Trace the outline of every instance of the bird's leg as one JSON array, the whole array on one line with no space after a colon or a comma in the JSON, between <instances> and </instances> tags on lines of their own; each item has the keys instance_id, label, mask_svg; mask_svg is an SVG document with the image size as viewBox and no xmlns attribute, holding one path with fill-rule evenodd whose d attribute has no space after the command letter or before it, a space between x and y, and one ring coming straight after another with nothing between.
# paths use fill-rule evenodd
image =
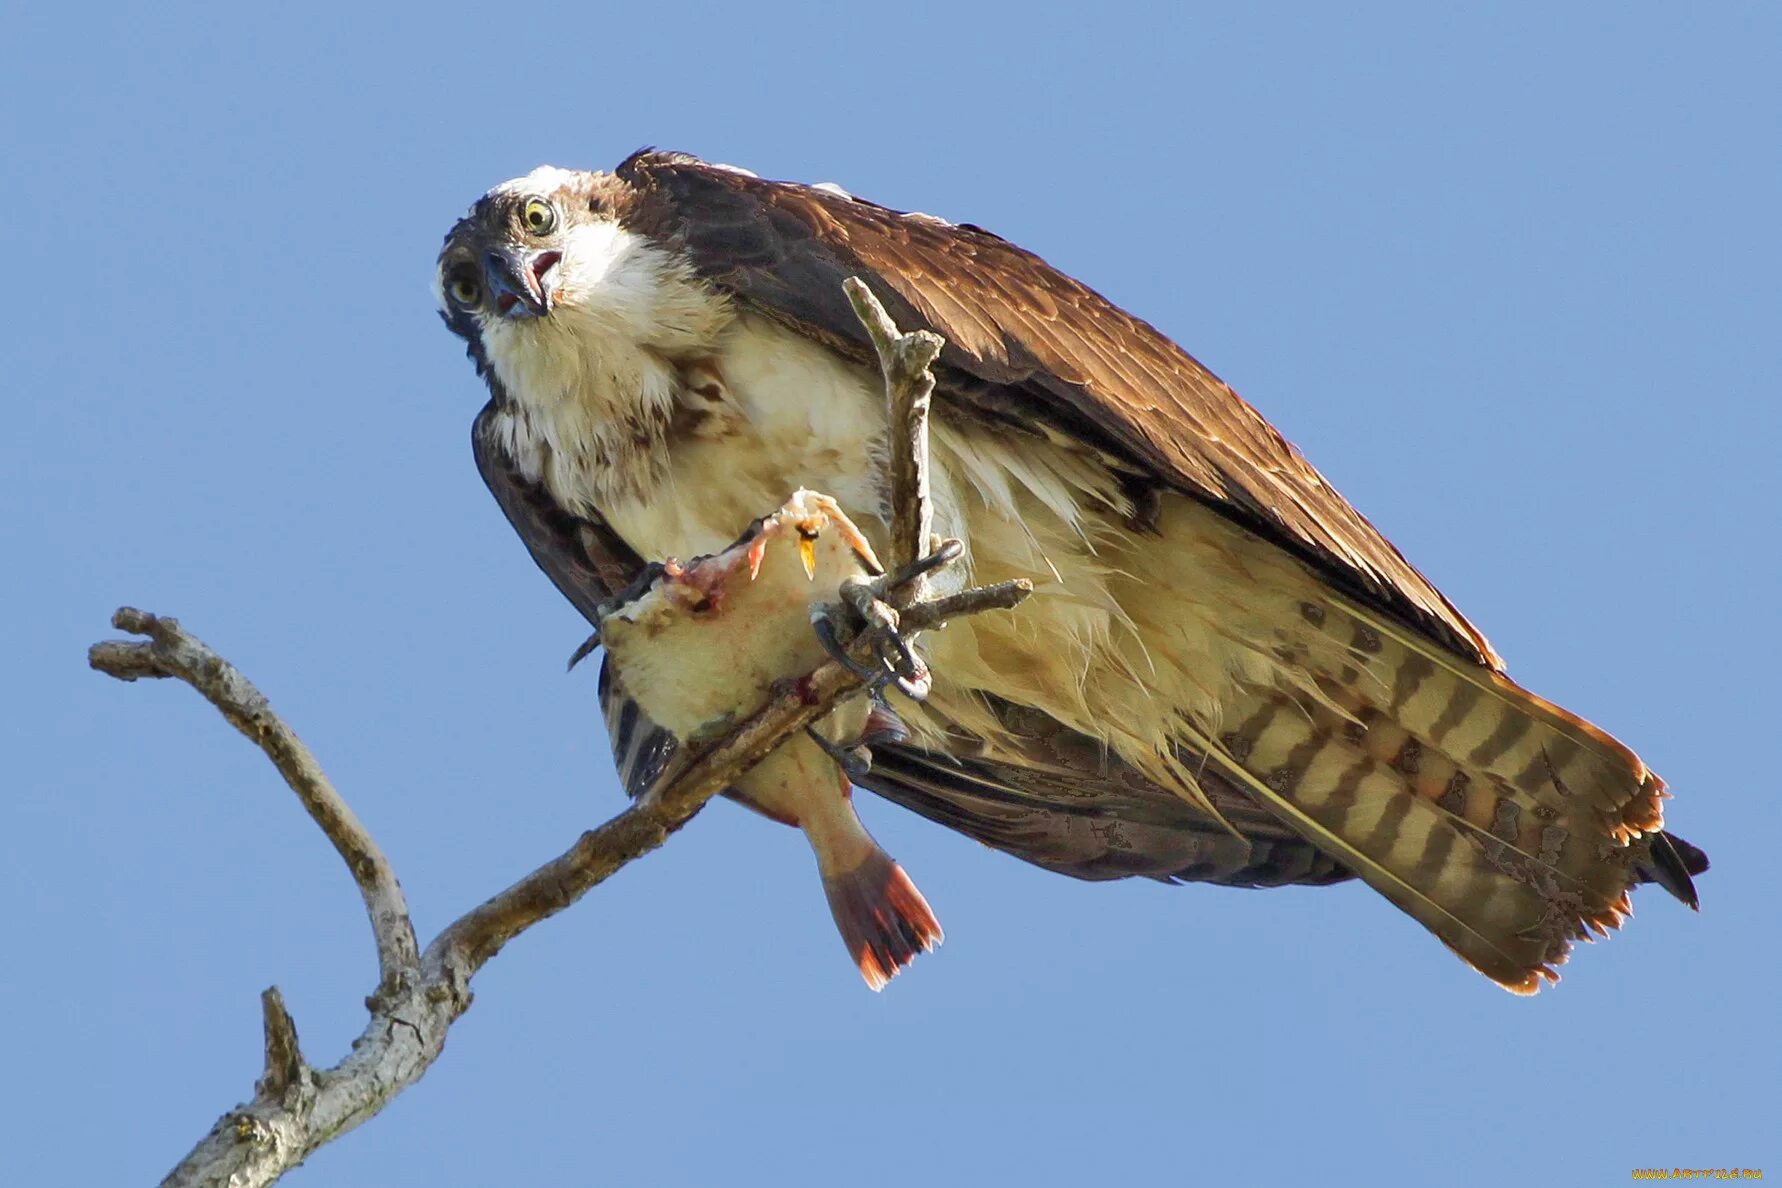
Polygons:
<instances>
[{"instance_id":1,"label":"bird's leg","mask_svg":"<svg viewBox=\"0 0 1782 1188\"><path fill-rule=\"evenodd\" d=\"M893 680L901 692L915 700L925 699L933 684L929 669L900 630L900 618L895 604L907 604L909 590L927 576L957 561L964 551L960 541L947 539L932 553L891 574L875 579L847 578L838 590L842 601L857 620L856 631L848 640L867 634L880 665L876 668L860 665L849 654L826 614L812 620L825 650L858 674L875 690Z\"/></svg>"},{"instance_id":2,"label":"bird's leg","mask_svg":"<svg viewBox=\"0 0 1782 1188\"><path fill-rule=\"evenodd\" d=\"M572 670L600 645L600 625L609 615L648 592L651 587L666 571L666 566L661 562L650 562L643 566L626 587L611 598L598 603L595 608L595 629L572 654L568 662L568 669Z\"/></svg>"}]
</instances>

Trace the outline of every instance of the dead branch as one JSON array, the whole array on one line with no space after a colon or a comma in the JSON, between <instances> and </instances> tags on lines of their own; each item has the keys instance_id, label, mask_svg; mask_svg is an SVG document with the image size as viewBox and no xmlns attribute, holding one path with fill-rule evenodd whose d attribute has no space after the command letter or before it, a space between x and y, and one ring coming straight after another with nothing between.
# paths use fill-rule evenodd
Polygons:
<instances>
[{"instance_id":1,"label":"dead branch","mask_svg":"<svg viewBox=\"0 0 1782 1188\"><path fill-rule=\"evenodd\" d=\"M863 280L852 276L842 283L855 313L871 337L885 382L889 443L888 481L891 516L890 570L901 571L932 550L932 517L929 474L929 415L935 382L931 368L945 344L941 337L927 330L901 334ZM921 599L926 583L919 578L893 606L897 609Z\"/></svg>"},{"instance_id":2,"label":"dead branch","mask_svg":"<svg viewBox=\"0 0 1782 1188\"><path fill-rule=\"evenodd\" d=\"M89 651L90 666L119 679L174 678L189 684L264 751L341 856L363 897L377 946L379 978L366 1027L346 1057L328 1069L313 1069L301 1054L296 1029L276 987L263 993L264 1066L251 1101L225 1114L163 1182L163 1188L248 1187L271 1184L317 1149L371 1117L426 1072L442 1051L449 1027L471 1004L470 980L511 938L570 905L625 864L658 847L706 803L794 733L817 721L863 686L855 671L877 660L866 638L850 646L854 668L832 659L777 696L718 741L682 755L652 790L552 860L449 925L421 953L400 886L387 860L301 741L239 671L173 620L124 607L113 618L113 626L146 638L98 642ZM901 570L930 548L927 417L940 338L923 331L901 335L863 284L851 278L847 292L876 346L886 381L892 452L893 565ZM1012 607L1032 590L1019 580L924 601L919 578L887 592L906 630L940 627L946 619Z\"/></svg>"},{"instance_id":3,"label":"dead branch","mask_svg":"<svg viewBox=\"0 0 1782 1188\"><path fill-rule=\"evenodd\" d=\"M403 971L415 967L419 949L403 894L393 869L367 830L332 785L311 752L269 706L266 698L236 669L200 641L184 632L177 621L126 607L113 614L113 627L147 637L147 642L107 641L94 645L88 654L91 666L121 680L176 677L187 682L221 712L227 721L262 748L343 860L360 891L376 941L380 992L393 987Z\"/></svg>"}]
</instances>

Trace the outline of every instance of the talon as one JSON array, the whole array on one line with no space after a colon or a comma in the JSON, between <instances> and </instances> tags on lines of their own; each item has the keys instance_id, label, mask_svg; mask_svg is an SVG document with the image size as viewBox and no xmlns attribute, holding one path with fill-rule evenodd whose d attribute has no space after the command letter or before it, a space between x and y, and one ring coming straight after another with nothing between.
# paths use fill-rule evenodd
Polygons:
<instances>
[{"instance_id":1,"label":"talon","mask_svg":"<svg viewBox=\"0 0 1782 1188\"><path fill-rule=\"evenodd\" d=\"M668 566L662 562L651 562L646 564L632 580L606 604L602 604L601 609L602 616L646 594L654 583L668 572Z\"/></svg>"},{"instance_id":2,"label":"talon","mask_svg":"<svg viewBox=\"0 0 1782 1188\"><path fill-rule=\"evenodd\" d=\"M963 554L962 542L949 538L928 554L893 575L872 580L852 576L841 583L838 595L862 625L862 632L868 634L882 670L869 676L863 666L853 661L838 644L832 625L818 629L827 651L845 663L874 689L894 680L901 692L915 701L923 701L932 689L932 678L922 659L900 629L900 616L896 608L885 600L887 594L955 561Z\"/></svg>"},{"instance_id":3,"label":"talon","mask_svg":"<svg viewBox=\"0 0 1782 1188\"><path fill-rule=\"evenodd\" d=\"M869 696L868 717L862 732L860 744L865 746L880 745L897 745L907 742L911 736L909 728L884 697L882 691L876 691Z\"/></svg>"},{"instance_id":4,"label":"talon","mask_svg":"<svg viewBox=\"0 0 1782 1188\"><path fill-rule=\"evenodd\" d=\"M667 566L661 562L651 562L644 565L626 586L612 597L597 603L594 609L595 631L572 653L566 669L572 670L600 645L600 623L626 605L648 593L651 588L667 571Z\"/></svg>"},{"instance_id":5,"label":"talon","mask_svg":"<svg viewBox=\"0 0 1782 1188\"><path fill-rule=\"evenodd\" d=\"M881 599L879 583L851 577L843 581L839 592L844 601L868 629L895 632L899 626L899 618L895 610Z\"/></svg>"},{"instance_id":6,"label":"talon","mask_svg":"<svg viewBox=\"0 0 1782 1188\"><path fill-rule=\"evenodd\" d=\"M812 616L811 624L820 644L826 653L868 684L869 688L883 685L889 674L883 669L876 670L860 663L853 658L847 647L837 636L834 624L827 614L818 613Z\"/></svg>"},{"instance_id":7,"label":"talon","mask_svg":"<svg viewBox=\"0 0 1782 1188\"><path fill-rule=\"evenodd\" d=\"M865 617L867 607L876 596L875 584L871 581L857 576L844 577L839 589L839 593L844 602L860 616Z\"/></svg>"},{"instance_id":8,"label":"talon","mask_svg":"<svg viewBox=\"0 0 1782 1188\"><path fill-rule=\"evenodd\" d=\"M599 647L601 640L600 630L596 628L594 632L580 645L576 648L569 659L566 671L571 671L583 660Z\"/></svg>"},{"instance_id":9,"label":"talon","mask_svg":"<svg viewBox=\"0 0 1782 1188\"><path fill-rule=\"evenodd\" d=\"M925 701L932 688L932 675L925 667L916 678L908 678L900 675L893 679L898 690L911 700L919 703Z\"/></svg>"},{"instance_id":10,"label":"talon","mask_svg":"<svg viewBox=\"0 0 1782 1188\"><path fill-rule=\"evenodd\" d=\"M806 726L805 733L839 765L850 780L863 778L870 772L872 759L870 749L864 745L844 746L833 742L821 734L814 727Z\"/></svg>"},{"instance_id":11,"label":"talon","mask_svg":"<svg viewBox=\"0 0 1782 1188\"><path fill-rule=\"evenodd\" d=\"M933 552L917 559L887 580L888 588L899 588L950 565L962 556L964 549L963 543L955 538L947 538Z\"/></svg>"},{"instance_id":12,"label":"talon","mask_svg":"<svg viewBox=\"0 0 1782 1188\"><path fill-rule=\"evenodd\" d=\"M875 650L886 667L901 678L915 680L924 669L923 663L903 636L894 630L879 632L873 640Z\"/></svg>"}]
</instances>

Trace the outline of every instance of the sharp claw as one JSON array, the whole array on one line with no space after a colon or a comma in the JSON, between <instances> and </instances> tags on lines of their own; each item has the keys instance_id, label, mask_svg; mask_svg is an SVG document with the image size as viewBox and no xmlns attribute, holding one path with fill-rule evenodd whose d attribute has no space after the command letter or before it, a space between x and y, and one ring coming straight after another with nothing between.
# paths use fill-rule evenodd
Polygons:
<instances>
[{"instance_id":1,"label":"sharp claw","mask_svg":"<svg viewBox=\"0 0 1782 1188\"><path fill-rule=\"evenodd\" d=\"M934 552L917 559L893 576L888 583L891 587L900 587L926 575L946 567L959 559L963 552L963 543L954 537L943 541Z\"/></svg>"},{"instance_id":2,"label":"sharp claw","mask_svg":"<svg viewBox=\"0 0 1782 1188\"><path fill-rule=\"evenodd\" d=\"M875 649L885 666L901 678L915 679L923 668L922 662L905 639L893 630L877 634L874 640Z\"/></svg>"},{"instance_id":3,"label":"sharp claw","mask_svg":"<svg viewBox=\"0 0 1782 1188\"><path fill-rule=\"evenodd\" d=\"M876 670L856 661L836 634L834 625L827 615L819 614L813 616L811 622L820 644L828 655L873 687L880 685L886 680L888 674L882 669Z\"/></svg>"},{"instance_id":4,"label":"sharp claw","mask_svg":"<svg viewBox=\"0 0 1782 1188\"><path fill-rule=\"evenodd\" d=\"M932 688L932 675L925 669L916 678L896 677L894 682L900 692L913 701L920 702L925 700Z\"/></svg>"},{"instance_id":5,"label":"sharp claw","mask_svg":"<svg viewBox=\"0 0 1782 1188\"><path fill-rule=\"evenodd\" d=\"M826 651L876 689L893 680L904 695L920 702L932 689L932 678L924 662L901 632L898 611L885 600L886 595L954 562L963 555L963 544L956 539L947 539L933 551L894 574L873 580L850 578L842 582L839 593L843 602L862 623L862 630L871 635L873 649L882 667L873 673L850 657L837 639L833 626L821 618L813 619Z\"/></svg>"},{"instance_id":6,"label":"sharp claw","mask_svg":"<svg viewBox=\"0 0 1782 1188\"><path fill-rule=\"evenodd\" d=\"M873 760L871 749L864 745L856 745L845 752L846 758L841 761L844 773L851 780L859 780L865 778L871 772Z\"/></svg>"},{"instance_id":7,"label":"sharp claw","mask_svg":"<svg viewBox=\"0 0 1782 1188\"><path fill-rule=\"evenodd\" d=\"M643 596L666 571L666 566L660 562L650 562L643 566L625 588L612 597L598 603L594 608L595 630L572 654L567 667L572 670L601 644L599 623L631 602Z\"/></svg>"},{"instance_id":8,"label":"sharp claw","mask_svg":"<svg viewBox=\"0 0 1782 1188\"><path fill-rule=\"evenodd\" d=\"M860 741L862 745L897 745L907 742L911 736L909 728L885 699L882 692L874 692L869 699L869 713Z\"/></svg>"},{"instance_id":9,"label":"sharp claw","mask_svg":"<svg viewBox=\"0 0 1782 1188\"><path fill-rule=\"evenodd\" d=\"M582 644L578 646L568 661L567 670L571 671L583 660L599 647L601 640L600 630L597 628Z\"/></svg>"},{"instance_id":10,"label":"sharp claw","mask_svg":"<svg viewBox=\"0 0 1782 1188\"><path fill-rule=\"evenodd\" d=\"M640 597L647 592L653 584L667 572L667 566L661 562L650 562L643 566L626 587L600 608L603 615Z\"/></svg>"},{"instance_id":11,"label":"sharp claw","mask_svg":"<svg viewBox=\"0 0 1782 1188\"><path fill-rule=\"evenodd\" d=\"M870 772L872 758L870 750L865 745L843 746L832 742L813 728L806 726L805 733L839 765L851 780L863 778Z\"/></svg>"}]
</instances>

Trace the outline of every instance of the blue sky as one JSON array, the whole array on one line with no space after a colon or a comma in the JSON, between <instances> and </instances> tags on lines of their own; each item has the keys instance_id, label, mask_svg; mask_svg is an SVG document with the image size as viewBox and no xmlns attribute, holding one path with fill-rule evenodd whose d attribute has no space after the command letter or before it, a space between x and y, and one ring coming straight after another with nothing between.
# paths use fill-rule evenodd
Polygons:
<instances>
[{"instance_id":1,"label":"blue sky","mask_svg":"<svg viewBox=\"0 0 1782 1188\"><path fill-rule=\"evenodd\" d=\"M595 168L649 142L991 226L1162 327L1254 401L1487 632L1525 684L1616 732L1672 783L1672 823L1713 855L1699 917L1649 891L1621 935L1576 954L1559 989L1522 1001L1491 987L1369 891L1091 886L1044 874L868 799L869 824L926 890L949 941L880 997L863 989L836 941L802 840L725 804L491 964L441 1063L382 1117L319 1154L289 1182L328 1185L979 1183L1611 1183L1647 1165L1782 1169L1776 1137L1776 673L1779 109L1773 4L1221 6L966 7L526 6L144 10L63 5L10 14L0 60L10 284L0 288L10 432L0 436L8 665L0 888L11 907L0 1011L0 1180L17 1184L152 1182L252 1086L261 987L282 986L312 1060L331 1063L361 1026L373 955L351 883L265 761L183 687L110 683L83 662L120 602L177 615L245 669L311 744L393 858L426 935L618 808L588 670L561 673L584 625L529 563L472 469L466 430L485 393L430 308L429 273L442 232L483 189L543 161Z\"/></svg>"}]
</instances>

